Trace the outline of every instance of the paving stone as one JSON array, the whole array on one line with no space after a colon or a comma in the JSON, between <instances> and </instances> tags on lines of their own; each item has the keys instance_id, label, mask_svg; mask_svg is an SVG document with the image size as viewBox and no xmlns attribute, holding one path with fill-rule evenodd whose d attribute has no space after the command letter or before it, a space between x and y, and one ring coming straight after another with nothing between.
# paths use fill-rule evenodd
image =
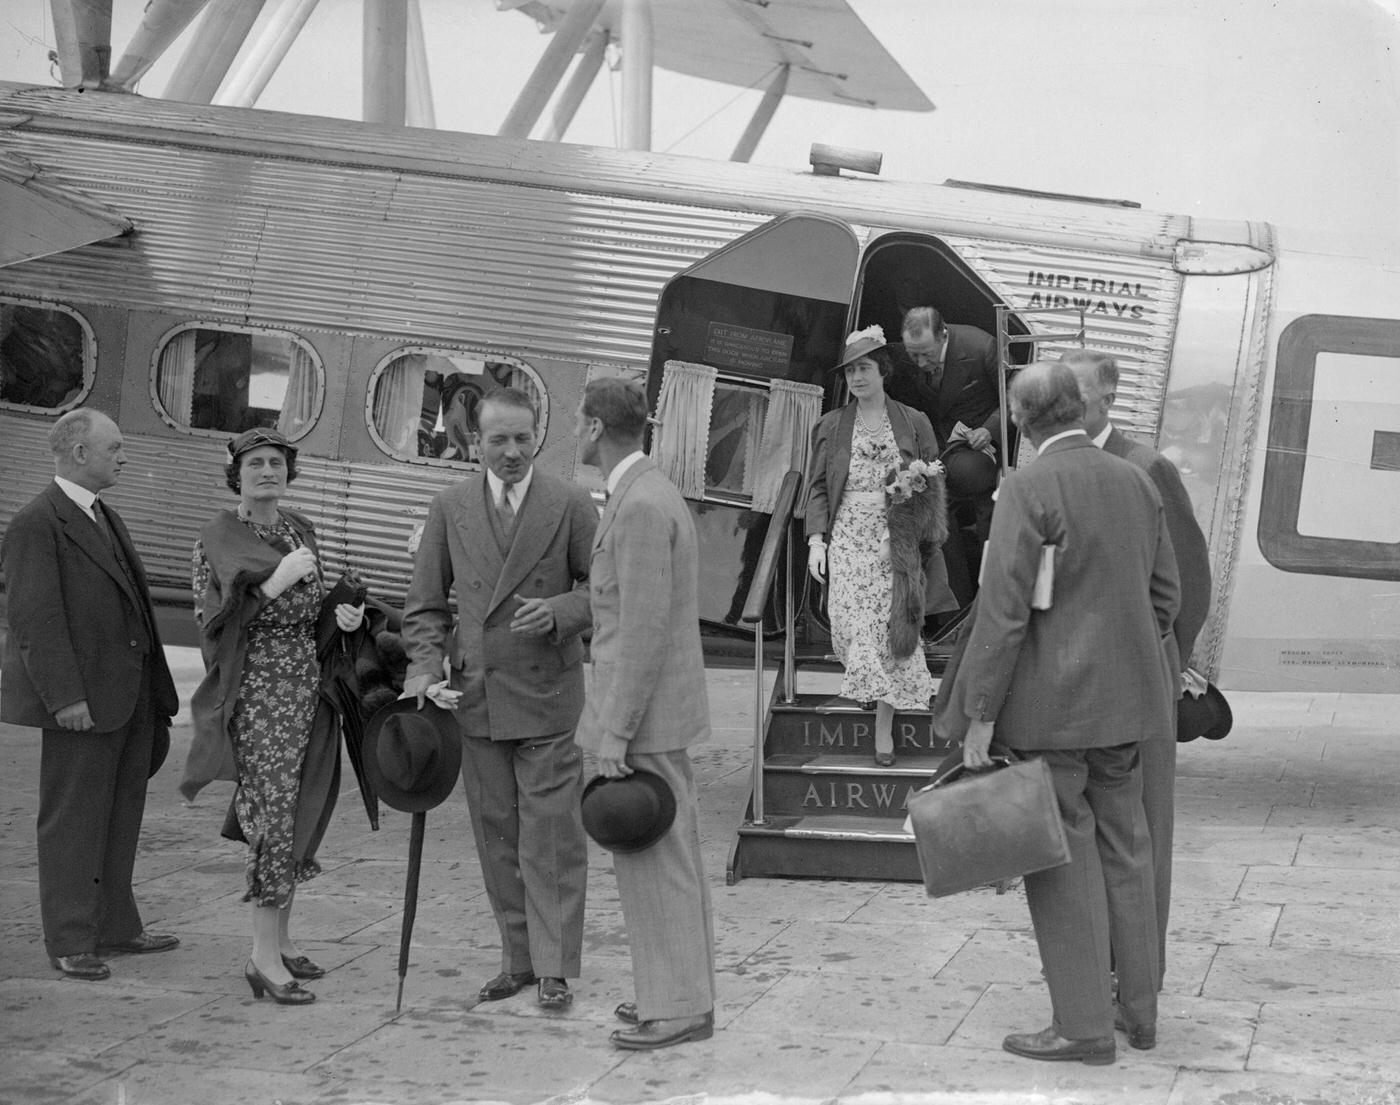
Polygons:
<instances>
[{"instance_id":1,"label":"paving stone","mask_svg":"<svg viewBox=\"0 0 1400 1105\"><path fill-rule=\"evenodd\" d=\"M1312 1007L1338 1009L1349 1006L1369 1010L1393 1008L1400 993L1400 958L1393 949L1378 949L1379 954L1365 955L1319 948L1266 948L1240 946L1219 948L1204 987L1204 996L1242 998L1273 1003L1301 1004Z\"/></svg>"}]
</instances>

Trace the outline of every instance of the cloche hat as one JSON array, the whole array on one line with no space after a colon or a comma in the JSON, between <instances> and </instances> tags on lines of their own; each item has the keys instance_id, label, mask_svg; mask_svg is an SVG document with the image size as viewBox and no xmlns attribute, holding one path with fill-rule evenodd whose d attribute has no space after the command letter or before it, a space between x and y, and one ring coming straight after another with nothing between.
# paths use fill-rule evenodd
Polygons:
<instances>
[{"instance_id":1,"label":"cloche hat","mask_svg":"<svg viewBox=\"0 0 1400 1105\"><path fill-rule=\"evenodd\" d=\"M842 356L834 369L840 369L860 358L888 345L881 325L875 324L852 333L847 337Z\"/></svg>"}]
</instances>

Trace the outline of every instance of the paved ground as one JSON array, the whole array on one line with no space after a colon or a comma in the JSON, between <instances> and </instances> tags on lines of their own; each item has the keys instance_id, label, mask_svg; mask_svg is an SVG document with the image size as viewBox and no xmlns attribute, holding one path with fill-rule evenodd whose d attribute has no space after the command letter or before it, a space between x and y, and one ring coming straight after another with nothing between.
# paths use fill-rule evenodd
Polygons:
<instances>
[{"instance_id":1,"label":"paved ground","mask_svg":"<svg viewBox=\"0 0 1400 1105\"><path fill-rule=\"evenodd\" d=\"M1400 1105L1400 697L1305 694L1233 694L1237 729L1225 742L1183 746L1178 794L1177 892L1158 1049L1143 1054L1121 1046L1115 1067L1025 1062L999 1050L1005 1032L1041 1028L1050 1018L1023 896L982 891L934 902L912 885L754 880L724 886L724 860L747 794L753 677L745 671L710 672L717 739L698 753L703 835L715 901L720 998L715 1039L653 1054L619 1053L607 1043L614 1003L632 997L625 937L608 854L592 851L584 972L571 1015L549 1018L525 995L488 1006L474 1005L476 988L499 968L496 940L460 795L429 815L421 896L403 1012L393 1011L408 816L386 811L380 833L370 833L353 788L345 791L322 857L327 871L300 893L295 923L308 953L332 969L306 1009L253 1001L241 973L249 944L239 848L217 837L227 783L184 807L175 789L189 726L177 728L172 758L152 784L137 875L148 927L182 937L174 953L113 959L114 977L96 985L63 979L47 965L40 940L33 840L38 752L37 732L0 726L0 1103L111 1105L561 1103L707 1102L994 1105ZM171 649L185 702L199 673L196 653Z\"/></svg>"}]
</instances>

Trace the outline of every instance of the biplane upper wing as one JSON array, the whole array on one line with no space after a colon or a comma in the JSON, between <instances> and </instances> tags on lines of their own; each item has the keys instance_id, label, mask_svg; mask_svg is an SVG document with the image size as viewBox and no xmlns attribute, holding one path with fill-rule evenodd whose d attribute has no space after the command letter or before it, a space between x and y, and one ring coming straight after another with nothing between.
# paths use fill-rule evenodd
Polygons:
<instances>
[{"instance_id":1,"label":"biplane upper wing","mask_svg":"<svg viewBox=\"0 0 1400 1105\"><path fill-rule=\"evenodd\" d=\"M652 0L651 16L654 33L654 64L671 71L744 87L760 84L783 64L790 66L785 94L823 102L909 111L929 111L935 107L844 0ZM532 17L547 31L557 25L573 0L528 0L510 6ZM609 0L596 22L615 29L620 21L621 0Z\"/></svg>"},{"instance_id":2,"label":"biplane upper wing","mask_svg":"<svg viewBox=\"0 0 1400 1105\"><path fill-rule=\"evenodd\" d=\"M45 180L35 166L13 155L0 155L0 209L5 215L0 220L0 267L60 252L127 233L134 229L129 221L88 197Z\"/></svg>"}]
</instances>

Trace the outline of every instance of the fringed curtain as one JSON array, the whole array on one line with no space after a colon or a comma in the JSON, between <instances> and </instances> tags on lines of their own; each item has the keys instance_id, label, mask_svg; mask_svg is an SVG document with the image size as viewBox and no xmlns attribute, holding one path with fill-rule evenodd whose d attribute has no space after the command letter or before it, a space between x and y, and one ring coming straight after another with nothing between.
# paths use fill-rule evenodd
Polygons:
<instances>
[{"instance_id":1,"label":"fringed curtain","mask_svg":"<svg viewBox=\"0 0 1400 1105\"><path fill-rule=\"evenodd\" d=\"M755 469L752 510L770 514L776 505L777 495L783 478L790 469L806 473L811 433L820 417L823 392L821 386L786 380L773 380L770 385L770 397Z\"/></svg>"},{"instance_id":2,"label":"fringed curtain","mask_svg":"<svg viewBox=\"0 0 1400 1105\"><path fill-rule=\"evenodd\" d=\"M373 410L374 425L383 439L394 452L411 456L418 456L417 434L423 403L426 358L418 353L399 358L380 375L375 391Z\"/></svg>"},{"instance_id":3,"label":"fringed curtain","mask_svg":"<svg viewBox=\"0 0 1400 1105\"><path fill-rule=\"evenodd\" d=\"M277 427L280 432L290 439L299 435L310 423L315 414L318 385L315 361L310 352L299 344L293 343L291 348L289 377Z\"/></svg>"},{"instance_id":4,"label":"fringed curtain","mask_svg":"<svg viewBox=\"0 0 1400 1105\"><path fill-rule=\"evenodd\" d=\"M718 373L714 367L679 361L666 361L656 413L659 425L651 458L686 498L701 499L705 490L705 472L713 396Z\"/></svg>"},{"instance_id":5,"label":"fringed curtain","mask_svg":"<svg viewBox=\"0 0 1400 1105\"><path fill-rule=\"evenodd\" d=\"M196 330L187 329L174 336L162 350L157 373L157 392L162 407L181 427L189 427L192 420L195 366Z\"/></svg>"}]
</instances>

